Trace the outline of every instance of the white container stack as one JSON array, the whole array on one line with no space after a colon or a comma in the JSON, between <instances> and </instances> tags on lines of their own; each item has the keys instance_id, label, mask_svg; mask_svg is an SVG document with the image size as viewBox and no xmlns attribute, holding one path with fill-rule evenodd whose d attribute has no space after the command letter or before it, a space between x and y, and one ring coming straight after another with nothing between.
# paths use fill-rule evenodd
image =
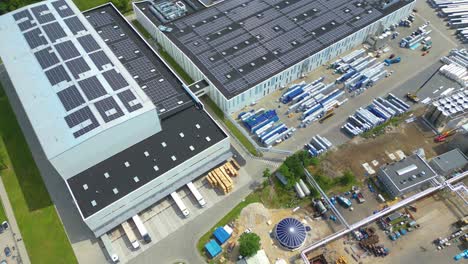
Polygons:
<instances>
[{"instance_id":1,"label":"white container stack","mask_svg":"<svg viewBox=\"0 0 468 264\"><path fill-rule=\"evenodd\" d=\"M439 69L440 73L450 79L455 81L464 87L468 87L468 51L465 49L453 49L448 56L441 58L441 61L446 64Z\"/></svg>"}]
</instances>

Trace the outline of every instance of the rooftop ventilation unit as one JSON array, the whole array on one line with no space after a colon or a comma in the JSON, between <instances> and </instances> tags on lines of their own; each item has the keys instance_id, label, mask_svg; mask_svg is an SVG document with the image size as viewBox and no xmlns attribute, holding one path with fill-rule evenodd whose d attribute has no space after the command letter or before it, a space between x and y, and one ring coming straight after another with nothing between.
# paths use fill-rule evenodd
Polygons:
<instances>
[{"instance_id":1,"label":"rooftop ventilation unit","mask_svg":"<svg viewBox=\"0 0 468 264\"><path fill-rule=\"evenodd\" d=\"M185 16L187 12L187 8L183 2L179 1L156 1L152 3L150 7L150 11L156 16L164 23L166 23L174 20L180 17Z\"/></svg>"},{"instance_id":2,"label":"rooftop ventilation unit","mask_svg":"<svg viewBox=\"0 0 468 264\"><path fill-rule=\"evenodd\" d=\"M410 165L401 169L396 171L397 175L401 176L402 175L406 174L412 171L417 169L417 166L415 164L411 164L413 165Z\"/></svg>"}]
</instances>

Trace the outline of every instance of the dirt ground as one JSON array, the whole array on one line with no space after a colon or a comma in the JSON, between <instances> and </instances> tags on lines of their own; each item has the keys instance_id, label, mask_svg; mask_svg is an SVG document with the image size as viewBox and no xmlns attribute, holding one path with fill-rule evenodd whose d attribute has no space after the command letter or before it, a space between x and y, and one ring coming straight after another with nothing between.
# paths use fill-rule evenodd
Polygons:
<instances>
[{"instance_id":1,"label":"dirt ground","mask_svg":"<svg viewBox=\"0 0 468 264\"><path fill-rule=\"evenodd\" d=\"M272 233L276 224L284 218L291 217L298 219L307 226L311 227L311 231L307 235L305 243L306 245L331 234L335 231L327 221L311 219L311 210L302 208L295 212L291 209L268 209L259 203L253 203L244 208L235 223L235 233L229 241L237 241L240 235L248 228L261 237L261 247L266 253L268 257L271 261L278 259L283 259L291 263L297 259L299 251L290 251L282 248L273 237ZM231 252L224 255L226 263L235 263L239 255L239 248L237 244Z\"/></svg>"},{"instance_id":2,"label":"dirt ground","mask_svg":"<svg viewBox=\"0 0 468 264\"><path fill-rule=\"evenodd\" d=\"M459 197L452 193L444 191L433 196L429 197L412 204L418 208L418 212L412 214L421 227L395 241L391 241L375 223L371 225L377 228L380 239L379 244L382 244L389 249L390 253L387 257L380 258L369 256L359 248L355 240L348 236L333 242L324 247L313 252L310 256L313 257L323 253L329 263L334 263L339 256L344 256L349 263L368 263L379 264L402 263L425 263L429 264L444 263L452 263L454 256L464 250L459 243L455 243L451 246L442 250L438 251L432 242L439 237L445 237L456 231L456 227L453 224L463 216L468 214L468 208ZM356 257L357 261L352 257L353 253Z\"/></svg>"},{"instance_id":3,"label":"dirt ground","mask_svg":"<svg viewBox=\"0 0 468 264\"><path fill-rule=\"evenodd\" d=\"M423 121L419 118L415 121L407 124L404 119L397 127L388 127L384 135L369 139L365 139L361 137L354 138L334 151L327 153L321 164L324 175L327 175L332 177L341 176L343 171L351 170L361 181L366 173L362 164L367 162L372 166L375 171L383 164L392 162L388 155L390 153L394 153L398 150L403 151L406 155L410 155L415 149L422 148L425 150L426 158L430 158L444 152L446 148L440 147L444 144L436 144L433 139L435 135ZM380 163L375 167L370 163L375 159ZM412 115L417 116L422 113L419 112Z\"/></svg>"}]
</instances>

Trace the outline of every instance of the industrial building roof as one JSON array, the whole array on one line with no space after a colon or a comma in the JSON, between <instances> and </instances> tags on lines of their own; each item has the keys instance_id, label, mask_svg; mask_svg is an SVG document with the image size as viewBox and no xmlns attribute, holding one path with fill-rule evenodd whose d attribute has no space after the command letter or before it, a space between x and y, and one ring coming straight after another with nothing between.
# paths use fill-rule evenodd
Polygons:
<instances>
[{"instance_id":1,"label":"industrial building roof","mask_svg":"<svg viewBox=\"0 0 468 264\"><path fill-rule=\"evenodd\" d=\"M437 175L427 163L427 162L418 155L416 153L401 160L386 166L382 166L380 170L394 185L399 191L404 191L412 187L416 186L433 178Z\"/></svg>"},{"instance_id":2,"label":"industrial building roof","mask_svg":"<svg viewBox=\"0 0 468 264\"><path fill-rule=\"evenodd\" d=\"M137 116L144 112L154 110L154 106L136 82L131 81L129 74L74 5L67 0L50 0L31 5L0 16L0 55L5 65L16 92L46 155L50 159L68 150L103 131Z\"/></svg>"},{"instance_id":3,"label":"industrial building roof","mask_svg":"<svg viewBox=\"0 0 468 264\"><path fill-rule=\"evenodd\" d=\"M162 131L148 138L77 175L67 180L69 186L80 209L84 218L88 217L140 187L162 175L173 168L181 164L206 149L227 137L224 133L203 110L199 110L195 106L191 106L161 121Z\"/></svg>"},{"instance_id":4,"label":"industrial building roof","mask_svg":"<svg viewBox=\"0 0 468 264\"><path fill-rule=\"evenodd\" d=\"M138 75L137 81L142 86L147 86L144 90L148 95L159 107L162 131L126 149L67 180L67 183L84 218L88 217L186 161L206 149L228 137L202 108L201 110L182 87L182 83L165 65L127 23L112 5L105 5L84 13L86 17L96 29L103 39L109 39L106 43L115 54L122 61L125 68L134 76ZM148 61L149 67L130 64L136 58L125 56L121 52L131 51L139 58ZM121 50L114 47L119 43L118 39L122 42L137 47L140 52L136 53L127 49ZM107 34L109 30L120 30L113 38ZM154 86L148 85L152 80L158 81ZM171 99L176 98L184 103L179 104ZM168 108L167 112L161 112L161 107ZM157 80L164 79L163 83ZM169 97L164 96L169 93Z\"/></svg>"},{"instance_id":5,"label":"industrial building roof","mask_svg":"<svg viewBox=\"0 0 468 264\"><path fill-rule=\"evenodd\" d=\"M149 46L142 40L138 34L118 12L111 5L107 5L100 8L91 10L84 13L86 18L99 34L110 49L121 62L135 80L156 106L160 115L165 114L184 104L190 104L191 100L183 88L180 81L169 69L165 62L159 58Z\"/></svg>"},{"instance_id":6,"label":"industrial building roof","mask_svg":"<svg viewBox=\"0 0 468 264\"><path fill-rule=\"evenodd\" d=\"M174 29L164 34L172 41L193 61L216 87L229 99L235 96L327 47L413 1L409 0L395 0L391 1L373 0L314 0L310 1L294 0L237 0L222 2L186 15L163 25ZM150 10L151 1L146 1L135 4L156 26L164 23Z\"/></svg>"},{"instance_id":7,"label":"industrial building roof","mask_svg":"<svg viewBox=\"0 0 468 264\"><path fill-rule=\"evenodd\" d=\"M440 170L440 172L447 173L451 172L453 170L457 169L462 168L468 164L468 158L457 148L435 157L431 160L430 164L433 166L437 166L436 170Z\"/></svg>"}]
</instances>

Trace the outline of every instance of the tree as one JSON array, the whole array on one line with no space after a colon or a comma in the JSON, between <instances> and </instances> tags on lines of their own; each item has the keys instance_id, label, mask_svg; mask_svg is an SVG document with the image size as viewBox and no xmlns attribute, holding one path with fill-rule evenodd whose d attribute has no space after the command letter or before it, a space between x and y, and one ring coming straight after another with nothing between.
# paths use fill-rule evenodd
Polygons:
<instances>
[{"instance_id":1,"label":"tree","mask_svg":"<svg viewBox=\"0 0 468 264\"><path fill-rule=\"evenodd\" d=\"M112 2L116 7L118 9L123 13L127 12L129 9L129 0L112 0Z\"/></svg>"},{"instance_id":2,"label":"tree","mask_svg":"<svg viewBox=\"0 0 468 264\"><path fill-rule=\"evenodd\" d=\"M271 176L271 172L270 172L269 168L266 168L263 172L263 177L268 178Z\"/></svg>"},{"instance_id":3,"label":"tree","mask_svg":"<svg viewBox=\"0 0 468 264\"><path fill-rule=\"evenodd\" d=\"M4 152L0 151L0 170L7 169L8 167L6 162L7 162L6 160L6 156Z\"/></svg>"},{"instance_id":4,"label":"tree","mask_svg":"<svg viewBox=\"0 0 468 264\"><path fill-rule=\"evenodd\" d=\"M343 177L342 175L339 179L339 183L343 186L346 186L355 183L356 181L355 175L350 171L348 170L344 172Z\"/></svg>"},{"instance_id":5,"label":"tree","mask_svg":"<svg viewBox=\"0 0 468 264\"><path fill-rule=\"evenodd\" d=\"M239 241L239 251L241 255L245 257L249 257L255 255L260 248L260 238L257 234L253 233L245 233L240 236Z\"/></svg>"}]
</instances>

